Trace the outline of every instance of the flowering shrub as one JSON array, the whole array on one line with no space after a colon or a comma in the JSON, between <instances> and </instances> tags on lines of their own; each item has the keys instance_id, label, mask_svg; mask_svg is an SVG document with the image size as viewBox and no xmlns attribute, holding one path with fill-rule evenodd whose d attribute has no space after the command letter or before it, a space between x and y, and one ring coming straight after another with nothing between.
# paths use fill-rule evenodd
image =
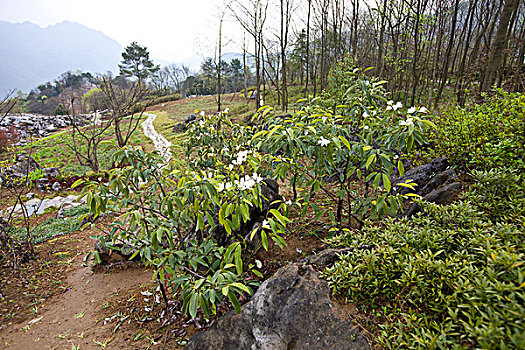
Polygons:
<instances>
[{"instance_id":1,"label":"flowering shrub","mask_svg":"<svg viewBox=\"0 0 525 350\"><path fill-rule=\"evenodd\" d=\"M353 83L348 89L352 94L345 94L345 101L349 104L339 105L332 109L324 107L326 103L319 99L298 101L304 105L300 111L289 117L277 117L269 108L264 108L259 112L265 114L264 130L258 132L253 139L262 153L281 154L288 161L281 161L272 168L274 176L289 181L297 198L297 188L312 189L303 191L301 199L317 211L317 206L310 201L311 194L321 190L325 193L338 205L336 213L329 212L332 222L342 228L343 213L347 215L349 227L354 218L362 225L364 219L369 216L375 217L387 214L396 214L402 207L402 201L406 196L399 194L391 184L391 177L395 167L402 176L404 168L399 156L410 152L416 144L425 144L424 132L433 124L425 118L428 111L423 107L419 108L413 107L404 113L401 103L387 102L380 94L379 83L371 83L363 76L354 73L350 75ZM397 186L413 187L410 181ZM337 186L331 186L326 182L336 182Z\"/></svg>"},{"instance_id":2,"label":"flowering shrub","mask_svg":"<svg viewBox=\"0 0 525 350\"><path fill-rule=\"evenodd\" d=\"M183 310L195 318L199 306L207 318L216 313L216 306L224 297L228 298L238 312L240 307L238 295L251 292L249 275L261 275L248 264L249 271L245 271L242 255L245 237L241 233L241 227L249 222L252 208L262 208L264 199L261 193L263 178L258 174L261 158L257 153L250 150L239 151L234 155L223 149L228 142L223 142L226 118L222 119L223 125L216 124L218 118L206 117L189 130L188 139L195 144L188 146L190 161L180 160L175 168L162 167L163 159L155 153L151 154L138 149L124 148L115 153L113 163L123 165L110 171L107 185L89 181L84 188L91 214L99 215L110 210L120 215L105 233L97 238L111 249L130 251L155 270L155 276L166 298L165 290L168 286L183 302ZM286 205L282 204L280 208L270 208L260 228L251 232L251 238L259 234L264 249L268 249L270 239L280 246L286 244L281 236L284 231L288 220L285 213ZM200 149L196 147L200 142L211 146ZM199 157L191 158L193 149ZM94 259L100 260L97 252Z\"/></svg>"}]
</instances>

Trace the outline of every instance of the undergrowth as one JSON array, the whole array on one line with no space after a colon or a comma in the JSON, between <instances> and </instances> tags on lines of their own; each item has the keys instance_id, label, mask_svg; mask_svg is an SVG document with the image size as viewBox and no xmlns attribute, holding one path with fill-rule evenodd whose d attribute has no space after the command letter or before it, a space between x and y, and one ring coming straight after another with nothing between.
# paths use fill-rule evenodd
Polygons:
<instances>
[{"instance_id":1,"label":"undergrowth","mask_svg":"<svg viewBox=\"0 0 525 350\"><path fill-rule=\"evenodd\" d=\"M525 347L525 326L523 320L525 313L525 250L523 225L525 218L525 193L524 176L509 170L495 170L487 172L474 172L475 183L458 203L444 206L421 202L424 212L413 220L386 218L381 226L368 226L358 233L344 233L330 240L329 245L340 247L373 245L373 249L344 255L340 261L323 272L335 294L361 306L367 311L361 321L366 328L366 319L373 315L378 318L375 325L368 325L376 336L375 340L380 347L394 349L403 348L468 349L473 348L496 349L516 349Z\"/></svg>"},{"instance_id":2,"label":"undergrowth","mask_svg":"<svg viewBox=\"0 0 525 350\"><path fill-rule=\"evenodd\" d=\"M64 210L60 218L56 218L52 217L45 220L34 228L31 232L33 243L36 244L41 243L59 235L64 235L80 229L79 217L87 213L90 210L85 206L79 206ZM11 233L14 236L25 237L26 233L25 227L14 227Z\"/></svg>"}]
</instances>

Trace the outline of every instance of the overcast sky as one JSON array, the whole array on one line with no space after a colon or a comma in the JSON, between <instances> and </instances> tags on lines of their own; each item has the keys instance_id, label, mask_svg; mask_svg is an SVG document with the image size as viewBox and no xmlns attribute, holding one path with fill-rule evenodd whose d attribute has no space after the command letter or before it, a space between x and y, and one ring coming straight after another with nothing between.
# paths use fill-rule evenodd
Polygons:
<instances>
[{"instance_id":1,"label":"overcast sky","mask_svg":"<svg viewBox=\"0 0 525 350\"><path fill-rule=\"evenodd\" d=\"M212 56L214 43L210 41L215 37L217 25L218 0L0 0L0 20L11 22L20 22L29 21L44 27L67 20L83 24L93 29L99 30L111 38L116 40L124 47L133 41L137 41L142 45L147 46L153 59L172 62L181 61L193 55L206 56ZM225 30L230 37L235 35L234 23L226 23ZM241 51L235 45L231 45L222 51Z\"/></svg>"}]
</instances>

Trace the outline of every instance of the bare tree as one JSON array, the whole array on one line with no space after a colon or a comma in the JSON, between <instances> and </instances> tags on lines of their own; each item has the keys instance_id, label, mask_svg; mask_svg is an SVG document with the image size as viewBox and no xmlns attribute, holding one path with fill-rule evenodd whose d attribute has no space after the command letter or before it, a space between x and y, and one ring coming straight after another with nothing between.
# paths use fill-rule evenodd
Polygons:
<instances>
[{"instance_id":1,"label":"bare tree","mask_svg":"<svg viewBox=\"0 0 525 350\"><path fill-rule=\"evenodd\" d=\"M264 47L263 42L263 33L267 16L268 4L268 0L246 0L248 1L233 0L228 6L232 13L239 23L252 37L254 41L254 56L255 64L256 86L256 109L260 107L260 95L261 84L263 80L264 69L263 60L263 51Z\"/></svg>"},{"instance_id":2,"label":"bare tree","mask_svg":"<svg viewBox=\"0 0 525 350\"><path fill-rule=\"evenodd\" d=\"M106 103L110 108L112 114L111 119L114 126L116 139L119 147L124 147L128 142L130 138L137 128L145 110L148 105L141 104L148 91L147 86L140 80L132 81L122 78L116 82L109 75L105 75L97 79L98 85L106 99Z\"/></svg>"},{"instance_id":3,"label":"bare tree","mask_svg":"<svg viewBox=\"0 0 525 350\"><path fill-rule=\"evenodd\" d=\"M177 90L182 96L184 99L186 96L186 92L183 87L185 81L192 73L189 67L183 64L182 65L176 64L171 64L166 66L162 69L168 77Z\"/></svg>"}]
</instances>

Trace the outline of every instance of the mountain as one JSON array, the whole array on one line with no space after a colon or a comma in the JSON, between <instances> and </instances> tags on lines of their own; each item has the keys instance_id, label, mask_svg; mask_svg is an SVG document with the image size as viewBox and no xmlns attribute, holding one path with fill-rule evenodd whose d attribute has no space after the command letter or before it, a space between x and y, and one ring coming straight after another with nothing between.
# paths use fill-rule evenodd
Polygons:
<instances>
[{"instance_id":1,"label":"mountain","mask_svg":"<svg viewBox=\"0 0 525 350\"><path fill-rule=\"evenodd\" d=\"M0 52L2 52L2 62L0 66L0 98L8 90L15 89L27 92L40 84L51 81L64 72L78 70L104 73L108 71L116 71L122 49L121 45L101 32L89 28L81 24L66 21L43 28L30 22L14 23L0 21Z\"/></svg>"}]
</instances>

